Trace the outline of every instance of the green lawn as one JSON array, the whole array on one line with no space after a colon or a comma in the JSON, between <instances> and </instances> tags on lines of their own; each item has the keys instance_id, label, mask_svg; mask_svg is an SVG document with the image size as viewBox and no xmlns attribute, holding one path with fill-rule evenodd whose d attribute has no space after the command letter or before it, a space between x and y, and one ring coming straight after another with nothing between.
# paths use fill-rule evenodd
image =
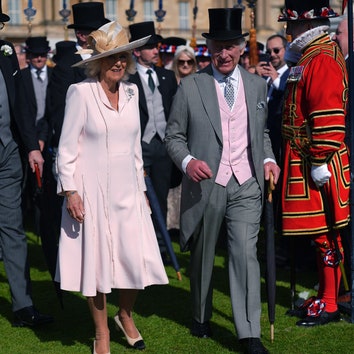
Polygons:
<instances>
[{"instance_id":1,"label":"green lawn","mask_svg":"<svg viewBox=\"0 0 354 354\"><path fill-rule=\"evenodd\" d=\"M173 242L176 254L181 267L182 281L178 281L173 267L166 268L170 281L169 285L150 287L139 295L135 310L135 321L143 336L147 347L144 354L161 354L236 353L240 350L233 325L229 295L227 271L225 267L226 260L224 252L220 250L216 258L215 275L214 308L212 323L214 335L212 339L200 339L192 337L189 333L191 319L188 270L188 253L180 254L177 242ZM65 292L63 300L65 309L61 309L45 265L41 247L38 243L37 237L29 232L29 254L34 297L36 305L42 312L52 314L55 318L55 322L43 328L34 329L24 328L13 328L11 324L12 316L9 291L2 262L0 262L0 306L1 310L0 321L0 354L29 354L36 353L61 354L92 353L92 343L94 330L85 299L78 294ZM343 316L342 322L316 328L300 328L295 325L296 319L288 317L284 314L290 305L289 278L288 270L277 269L277 299L275 329L275 341L270 343L269 327L264 282L262 277L262 341L271 353L288 354L324 353L347 354L354 354L354 326L349 322L349 318ZM108 298L109 322L111 333L111 353L131 353L135 351L127 347L125 339L115 330L112 317L115 313L117 292L113 292ZM297 276L300 283L296 286L298 291L309 291L311 295L316 294L312 287L316 282L316 274L312 272L303 272ZM262 274L264 274L264 266L262 262Z\"/></svg>"}]
</instances>

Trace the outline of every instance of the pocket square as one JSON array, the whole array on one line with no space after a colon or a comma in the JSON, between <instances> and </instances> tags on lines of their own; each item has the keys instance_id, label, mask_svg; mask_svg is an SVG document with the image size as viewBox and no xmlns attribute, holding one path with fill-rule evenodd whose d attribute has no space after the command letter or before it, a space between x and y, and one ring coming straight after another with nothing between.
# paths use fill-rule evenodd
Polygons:
<instances>
[{"instance_id":1,"label":"pocket square","mask_svg":"<svg viewBox=\"0 0 354 354\"><path fill-rule=\"evenodd\" d=\"M11 75L14 76L19 72L17 70Z\"/></svg>"},{"instance_id":2,"label":"pocket square","mask_svg":"<svg viewBox=\"0 0 354 354\"><path fill-rule=\"evenodd\" d=\"M257 110L261 110L264 109L266 104L265 101L262 101L256 104L258 105L256 106Z\"/></svg>"}]
</instances>

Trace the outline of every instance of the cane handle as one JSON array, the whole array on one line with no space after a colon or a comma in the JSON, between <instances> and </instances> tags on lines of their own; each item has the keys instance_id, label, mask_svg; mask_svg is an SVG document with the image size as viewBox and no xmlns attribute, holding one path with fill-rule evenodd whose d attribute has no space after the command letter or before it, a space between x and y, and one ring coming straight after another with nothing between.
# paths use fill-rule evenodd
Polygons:
<instances>
[{"instance_id":1,"label":"cane handle","mask_svg":"<svg viewBox=\"0 0 354 354\"><path fill-rule=\"evenodd\" d=\"M271 202L272 202L272 192L275 188L274 180L274 176L272 172L270 170L269 174L268 189L268 201Z\"/></svg>"}]
</instances>

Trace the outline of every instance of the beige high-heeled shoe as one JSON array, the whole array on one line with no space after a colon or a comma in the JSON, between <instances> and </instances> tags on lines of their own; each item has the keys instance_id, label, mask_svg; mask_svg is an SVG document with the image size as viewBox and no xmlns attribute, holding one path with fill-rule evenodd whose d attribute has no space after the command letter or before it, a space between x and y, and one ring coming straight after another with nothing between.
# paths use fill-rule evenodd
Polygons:
<instances>
[{"instance_id":1,"label":"beige high-heeled shoe","mask_svg":"<svg viewBox=\"0 0 354 354\"><path fill-rule=\"evenodd\" d=\"M93 354L97 354L96 349L96 340L94 340L93 345ZM110 352L106 353L109 354L110 354Z\"/></svg>"},{"instance_id":2,"label":"beige high-heeled shoe","mask_svg":"<svg viewBox=\"0 0 354 354\"><path fill-rule=\"evenodd\" d=\"M118 331L121 330L126 338L127 341L130 346L136 349L141 350L145 349L145 344L138 330L139 335L137 338L133 338L129 337L124 328L120 320L119 319L118 312L114 317L115 325L116 323L116 328Z\"/></svg>"}]
</instances>

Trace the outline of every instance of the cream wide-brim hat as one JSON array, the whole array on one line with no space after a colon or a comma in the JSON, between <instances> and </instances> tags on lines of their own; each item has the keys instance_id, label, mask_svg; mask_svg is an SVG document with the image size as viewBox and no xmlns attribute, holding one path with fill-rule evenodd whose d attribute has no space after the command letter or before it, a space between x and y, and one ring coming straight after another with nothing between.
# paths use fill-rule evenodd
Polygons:
<instances>
[{"instance_id":1,"label":"cream wide-brim hat","mask_svg":"<svg viewBox=\"0 0 354 354\"><path fill-rule=\"evenodd\" d=\"M145 45L151 36L147 36L129 43L129 41L126 32L118 22L113 21L104 25L97 30L90 33L88 41L89 43L89 48L80 50L75 54L91 54L91 57L76 63L71 66L73 67L84 66L88 63L108 56L123 52L130 51L134 49Z\"/></svg>"}]
</instances>

